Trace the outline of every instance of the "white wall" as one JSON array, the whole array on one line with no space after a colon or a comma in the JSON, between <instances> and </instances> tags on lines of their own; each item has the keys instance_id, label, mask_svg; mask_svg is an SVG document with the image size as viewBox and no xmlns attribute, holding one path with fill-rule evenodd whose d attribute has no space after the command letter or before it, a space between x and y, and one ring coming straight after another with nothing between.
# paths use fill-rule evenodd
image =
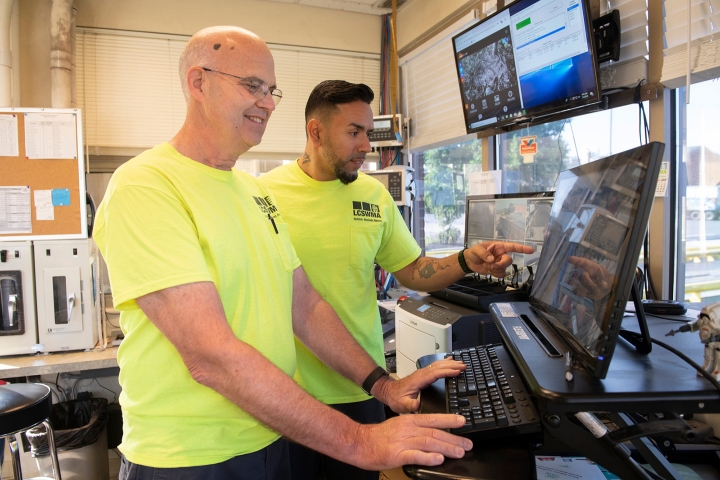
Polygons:
<instances>
[{"instance_id":1,"label":"white wall","mask_svg":"<svg viewBox=\"0 0 720 480\"><path fill-rule=\"evenodd\" d=\"M207 26L229 24L241 26L258 34L268 43L282 44L374 53L380 53L381 39L381 17L371 15L290 4L252 0L124 0L76 0L77 26L148 32L190 35ZM20 0L20 60L21 104L25 107L50 107L50 15L51 0Z\"/></svg>"}]
</instances>

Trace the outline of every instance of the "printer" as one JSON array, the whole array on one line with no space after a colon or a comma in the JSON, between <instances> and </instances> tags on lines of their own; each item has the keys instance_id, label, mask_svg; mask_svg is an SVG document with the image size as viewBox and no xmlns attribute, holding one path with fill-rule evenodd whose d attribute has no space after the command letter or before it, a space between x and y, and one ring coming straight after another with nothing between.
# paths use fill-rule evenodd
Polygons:
<instances>
[{"instance_id":1,"label":"printer","mask_svg":"<svg viewBox=\"0 0 720 480\"><path fill-rule=\"evenodd\" d=\"M423 356L443 352L451 352L457 349L503 342L490 314L484 313L432 297L428 296L420 298L409 297L398 303L395 312L396 359L397 376L401 378L409 375L416 370L416 361Z\"/></svg>"}]
</instances>

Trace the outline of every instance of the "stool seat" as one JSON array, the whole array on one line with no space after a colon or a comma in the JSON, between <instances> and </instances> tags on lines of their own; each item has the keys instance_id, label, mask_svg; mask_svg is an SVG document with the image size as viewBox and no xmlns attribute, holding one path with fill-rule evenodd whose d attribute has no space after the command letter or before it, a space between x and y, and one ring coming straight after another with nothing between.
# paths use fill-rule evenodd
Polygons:
<instances>
[{"instance_id":1,"label":"stool seat","mask_svg":"<svg viewBox=\"0 0 720 480\"><path fill-rule=\"evenodd\" d=\"M51 390L48 386L39 384L8 384L0 386L0 436L8 435L26 430L46 420L50 415L52 408Z\"/></svg>"}]
</instances>

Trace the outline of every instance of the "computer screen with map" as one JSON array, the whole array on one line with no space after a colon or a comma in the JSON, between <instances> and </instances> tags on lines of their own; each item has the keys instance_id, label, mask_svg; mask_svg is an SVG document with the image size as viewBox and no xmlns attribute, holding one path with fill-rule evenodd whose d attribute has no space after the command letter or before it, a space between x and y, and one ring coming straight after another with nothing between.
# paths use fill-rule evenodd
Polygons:
<instances>
[{"instance_id":1,"label":"computer screen with map","mask_svg":"<svg viewBox=\"0 0 720 480\"><path fill-rule=\"evenodd\" d=\"M586 0L518 0L454 37L453 46L467 132L472 133L497 126L529 121L557 112L575 108L600 101L600 92L592 31Z\"/></svg>"}]
</instances>

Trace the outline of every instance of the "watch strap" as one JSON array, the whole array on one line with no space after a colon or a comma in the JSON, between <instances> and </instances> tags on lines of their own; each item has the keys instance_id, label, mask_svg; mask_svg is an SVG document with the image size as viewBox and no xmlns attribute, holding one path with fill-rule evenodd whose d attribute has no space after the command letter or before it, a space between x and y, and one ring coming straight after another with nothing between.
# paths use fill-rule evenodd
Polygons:
<instances>
[{"instance_id":1,"label":"watch strap","mask_svg":"<svg viewBox=\"0 0 720 480\"><path fill-rule=\"evenodd\" d=\"M379 366L371 372L362 384L361 388L367 395L371 395L370 391L375 384L380 378L390 374L382 367Z\"/></svg>"},{"instance_id":2,"label":"watch strap","mask_svg":"<svg viewBox=\"0 0 720 480\"><path fill-rule=\"evenodd\" d=\"M458 252L458 262L460 266L464 273L469 274L474 272L468 267L468 266L465 260L464 255L464 251L467 249L464 249Z\"/></svg>"}]
</instances>

